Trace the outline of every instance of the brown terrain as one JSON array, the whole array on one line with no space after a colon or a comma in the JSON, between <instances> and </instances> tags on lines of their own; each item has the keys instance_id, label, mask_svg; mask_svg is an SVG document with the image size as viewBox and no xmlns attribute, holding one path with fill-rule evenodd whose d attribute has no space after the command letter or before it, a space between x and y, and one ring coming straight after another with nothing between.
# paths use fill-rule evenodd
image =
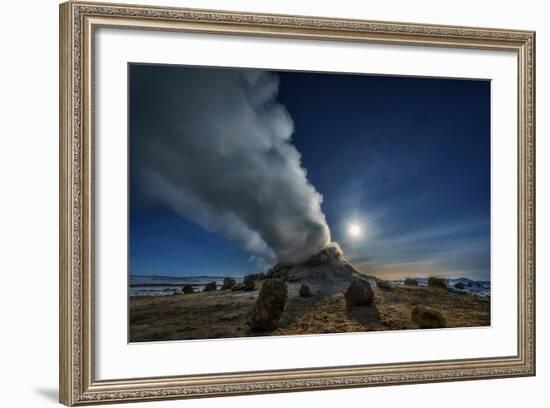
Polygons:
<instances>
[{"instance_id":1,"label":"brown terrain","mask_svg":"<svg viewBox=\"0 0 550 408\"><path fill-rule=\"evenodd\" d=\"M151 296L131 297L129 302L130 312L129 333L131 342L244 337L274 335L290 335L336 333L447 327L474 327L490 325L490 298L446 290L444 281L437 280L429 287L409 285L393 285L372 276L361 275L345 262L340 254L328 251L300 264L282 264L273 268L266 276L262 276L254 282L255 289L249 291L228 289L168 296ZM272 327L257 325L259 303L272 305L274 297L269 295L279 296L278 301L282 301L280 313L270 314ZM283 288L283 295L267 292L276 280ZM350 284L354 281L360 282L359 294L350 292ZM349 300L354 296L366 295L365 302ZM361 293L362 284L367 286L368 292ZM269 285L263 291L262 286L272 279ZM261 291L265 292L260 302L258 298ZM307 285L309 291L301 289L302 285Z\"/></svg>"}]
</instances>

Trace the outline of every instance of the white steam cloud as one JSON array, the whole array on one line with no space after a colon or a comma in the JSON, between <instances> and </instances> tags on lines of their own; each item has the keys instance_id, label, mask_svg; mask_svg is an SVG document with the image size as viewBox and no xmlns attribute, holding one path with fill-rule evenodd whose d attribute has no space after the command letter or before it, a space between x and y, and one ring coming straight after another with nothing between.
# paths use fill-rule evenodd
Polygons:
<instances>
[{"instance_id":1,"label":"white steam cloud","mask_svg":"<svg viewBox=\"0 0 550 408\"><path fill-rule=\"evenodd\" d=\"M136 104L132 110L131 133L132 192L140 202L171 207L174 211L211 232L216 232L237 243L261 262L302 260L316 253L330 242L330 232L321 209L322 197L309 182L301 165L301 156L290 140L294 128L292 120L284 106L275 100L279 87L278 77L273 73L258 71L193 68L172 68L167 74L148 82L144 76L133 84L131 102ZM139 108L148 105L148 112Z\"/></svg>"}]
</instances>

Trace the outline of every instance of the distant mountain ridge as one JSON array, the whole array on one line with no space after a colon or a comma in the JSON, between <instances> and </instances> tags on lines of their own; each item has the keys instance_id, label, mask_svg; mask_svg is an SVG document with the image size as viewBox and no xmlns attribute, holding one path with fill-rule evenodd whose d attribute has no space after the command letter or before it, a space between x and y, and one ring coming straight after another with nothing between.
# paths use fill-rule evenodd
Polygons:
<instances>
[{"instance_id":1,"label":"distant mountain ridge","mask_svg":"<svg viewBox=\"0 0 550 408\"><path fill-rule=\"evenodd\" d=\"M157 275L152 274L146 275L136 275L130 274L129 276L132 278L140 278L163 279L178 279L199 278L204 279L208 278L215 279L223 279L224 276L220 275L184 275L179 276Z\"/></svg>"},{"instance_id":2,"label":"distant mountain ridge","mask_svg":"<svg viewBox=\"0 0 550 408\"><path fill-rule=\"evenodd\" d=\"M491 285L490 281L480 280L474 280L469 278L463 277L458 278L454 278L444 279L447 283L448 288L450 292L464 293L468 293L475 294L481 296L490 296L491 292ZM428 278L412 278L417 280L419 286L428 286ZM390 281L396 284L404 284L405 279L399 279ZM454 286L461 282L464 286L464 288L457 288Z\"/></svg>"},{"instance_id":3,"label":"distant mountain ridge","mask_svg":"<svg viewBox=\"0 0 550 408\"><path fill-rule=\"evenodd\" d=\"M149 296L170 295L180 292L183 285L192 285L197 291L202 291L206 285L214 281L217 287L221 287L224 277L222 276L192 276L176 277L153 275L129 275L129 292L130 296ZM238 282L242 281L243 277L233 277Z\"/></svg>"}]
</instances>

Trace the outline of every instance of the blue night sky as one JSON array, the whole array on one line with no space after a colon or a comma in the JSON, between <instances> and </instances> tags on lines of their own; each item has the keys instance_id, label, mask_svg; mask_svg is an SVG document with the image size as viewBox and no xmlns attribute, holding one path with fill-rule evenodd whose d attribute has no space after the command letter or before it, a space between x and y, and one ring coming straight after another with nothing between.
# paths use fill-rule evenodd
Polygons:
<instances>
[{"instance_id":1,"label":"blue night sky","mask_svg":"<svg viewBox=\"0 0 550 408\"><path fill-rule=\"evenodd\" d=\"M321 209L329 226L332 240L339 243L347 260L358 270L389 279L417 276L465 277L490 280L490 81L292 72L276 72L275 102L285 107L294 126L290 142L301 155L301 166L305 169L308 181L323 198ZM152 196L165 194L164 183L147 180L140 169L148 149L137 150L142 138L159 141L165 131L177 135L178 121L187 116L172 107L175 102L179 109L208 109L209 104L194 103L193 98L200 94L201 86L175 93L164 91L166 84L184 84L188 73L198 68L133 64L129 66L130 108L130 224L129 242L130 272L134 275L194 276L200 275L239 276L258 271L270 265L260 262L238 242L196 220L196 216L170 204L173 200L155 200ZM181 160L169 150L160 161L164 165ZM349 233L350 224L360 225L361 235L354 238ZM210 69L200 68L203 81L208 81ZM210 121L215 122L219 116L214 103ZM211 174L201 180L205 184L217 182ZM183 140L193 127L186 127L177 140ZM219 130L219 138L225 138L223 127Z\"/></svg>"}]
</instances>

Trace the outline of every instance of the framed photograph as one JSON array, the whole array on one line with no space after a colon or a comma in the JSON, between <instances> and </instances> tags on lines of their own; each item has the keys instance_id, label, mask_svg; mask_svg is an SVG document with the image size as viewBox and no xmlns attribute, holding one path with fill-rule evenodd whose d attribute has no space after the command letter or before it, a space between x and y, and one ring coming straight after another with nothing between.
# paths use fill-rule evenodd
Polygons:
<instances>
[{"instance_id":1,"label":"framed photograph","mask_svg":"<svg viewBox=\"0 0 550 408\"><path fill-rule=\"evenodd\" d=\"M71 405L525 376L535 375L535 32L524 31L141 6L70 2L60 5L60 402Z\"/></svg>"}]
</instances>

